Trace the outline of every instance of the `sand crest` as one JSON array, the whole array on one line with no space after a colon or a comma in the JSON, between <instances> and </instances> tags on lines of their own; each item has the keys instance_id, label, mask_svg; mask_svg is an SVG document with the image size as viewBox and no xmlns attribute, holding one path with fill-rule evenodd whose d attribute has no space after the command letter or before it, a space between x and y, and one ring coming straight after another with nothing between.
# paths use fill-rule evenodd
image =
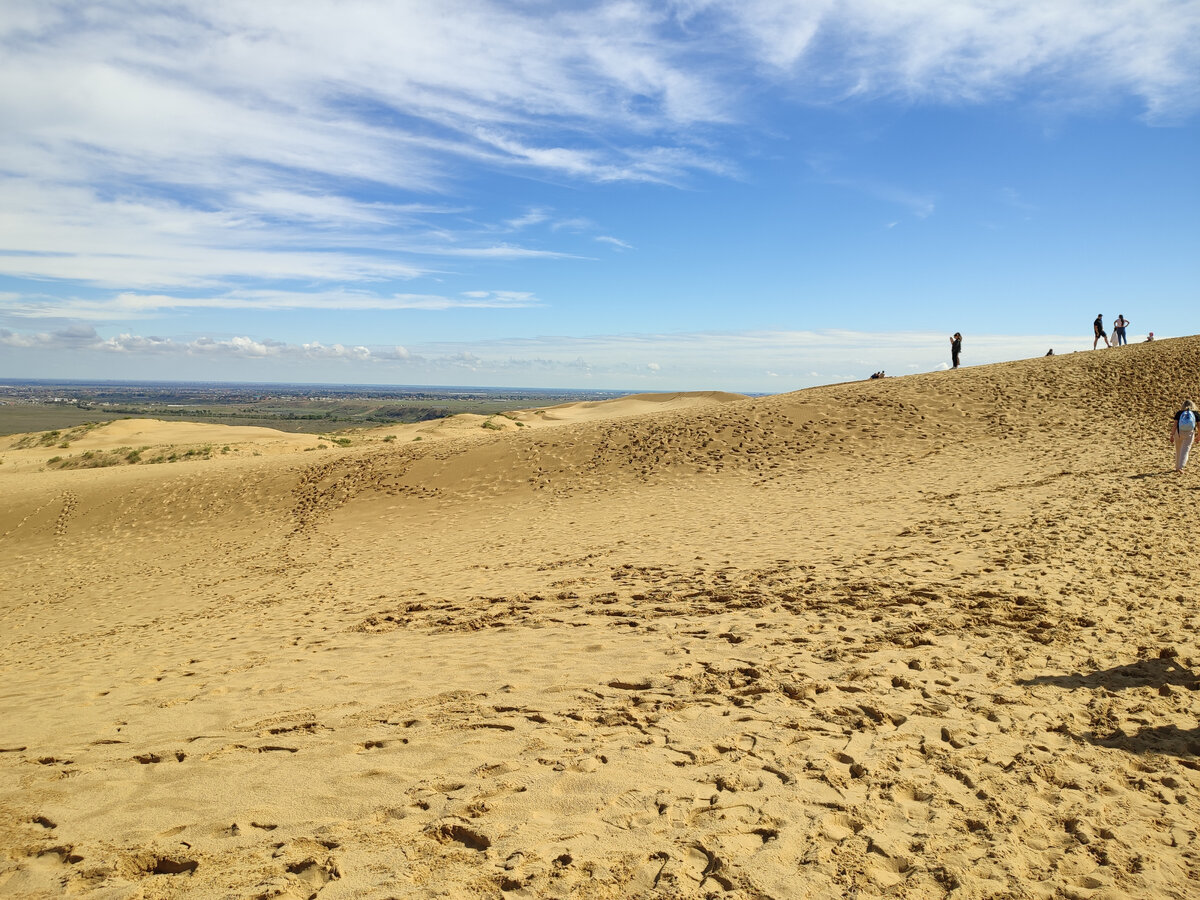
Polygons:
<instances>
[{"instance_id":1,"label":"sand crest","mask_svg":"<svg viewBox=\"0 0 1200 900\"><path fill-rule=\"evenodd\" d=\"M725 897L1092 898L1197 896L1200 783L1194 541L1200 521L1200 460L1181 478L1169 473L1168 418L1187 392L1200 393L1200 339L1188 339L754 398L719 395L645 397L483 418L365 431L344 447L301 435L248 435L233 449L163 464L47 469L53 446L0 451L0 895L30 897ZM114 422L65 451L228 443L178 424Z\"/></svg>"}]
</instances>

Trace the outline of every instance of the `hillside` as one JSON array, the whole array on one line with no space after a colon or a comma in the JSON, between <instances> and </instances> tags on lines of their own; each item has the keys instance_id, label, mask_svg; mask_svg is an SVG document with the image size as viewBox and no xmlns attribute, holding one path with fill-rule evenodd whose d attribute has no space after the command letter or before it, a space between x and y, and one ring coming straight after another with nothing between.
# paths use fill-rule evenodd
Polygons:
<instances>
[{"instance_id":1,"label":"hillside","mask_svg":"<svg viewBox=\"0 0 1200 900\"><path fill-rule=\"evenodd\" d=\"M110 422L58 446L35 435L0 445L0 773L0 894L35 897L630 897L1195 897L1200 869L1195 551L1200 458L1182 478L1170 473L1169 418L1184 395L1200 398L1200 337L830 387L754 399L724 394L650 396L356 432L345 446L318 437L214 426ZM50 458L91 452L115 456L106 467L55 468Z\"/></svg>"}]
</instances>

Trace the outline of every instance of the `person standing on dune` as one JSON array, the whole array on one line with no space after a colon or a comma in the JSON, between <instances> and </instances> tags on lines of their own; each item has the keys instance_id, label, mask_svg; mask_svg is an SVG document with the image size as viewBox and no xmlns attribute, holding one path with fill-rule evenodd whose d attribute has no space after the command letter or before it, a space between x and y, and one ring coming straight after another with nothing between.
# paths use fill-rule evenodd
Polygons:
<instances>
[{"instance_id":1,"label":"person standing on dune","mask_svg":"<svg viewBox=\"0 0 1200 900\"><path fill-rule=\"evenodd\" d=\"M1175 414L1173 424L1171 436L1176 455L1176 473L1181 475L1186 465L1195 435L1197 420L1197 414L1196 407L1192 400L1188 399L1183 402L1181 410Z\"/></svg>"},{"instance_id":2,"label":"person standing on dune","mask_svg":"<svg viewBox=\"0 0 1200 900\"><path fill-rule=\"evenodd\" d=\"M1126 345L1128 342L1126 336L1126 327L1131 323L1122 314L1118 314L1118 317L1114 321L1114 340L1117 346Z\"/></svg>"},{"instance_id":3,"label":"person standing on dune","mask_svg":"<svg viewBox=\"0 0 1200 900\"><path fill-rule=\"evenodd\" d=\"M1104 329L1102 315L1099 313L1094 321L1094 336L1093 349L1095 349L1099 340L1103 339L1107 347L1111 347L1107 334Z\"/></svg>"},{"instance_id":4,"label":"person standing on dune","mask_svg":"<svg viewBox=\"0 0 1200 900\"><path fill-rule=\"evenodd\" d=\"M952 368L958 368L960 363L960 358L962 343L962 334L957 332L950 338L952 361Z\"/></svg>"}]
</instances>

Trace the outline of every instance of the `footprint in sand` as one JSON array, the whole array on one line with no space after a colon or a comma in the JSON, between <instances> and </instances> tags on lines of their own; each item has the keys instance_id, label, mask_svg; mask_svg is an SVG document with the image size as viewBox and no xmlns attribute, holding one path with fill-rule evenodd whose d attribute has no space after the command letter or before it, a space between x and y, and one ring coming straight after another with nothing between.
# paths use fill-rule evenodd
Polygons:
<instances>
[{"instance_id":1,"label":"footprint in sand","mask_svg":"<svg viewBox=\"0 0 1200 900\"><path fill-rule=\"evenodd\" d=\"M287 866L287 872L303 887L301 895L307 898L311 898L326 885L331 881L341 877L341 873L335 862L328 860L322 863L311 858Z\"/></svg>"},{"instance_id":2,"label":"footprint in sand","mask_svg":"<svg viewBox=\"0 0 1200 900\"><path fill-rule=\"evenodd\" d=\"M826 838L835 842L840 842L859 833L866 826L845 813L831 813L823 818L820 823L820 832Z\"/></svg>"},{"instance_id":3,"label":"footprint in sand","mask_svg":"<svg viewBox=\"0 0 1200 900\"><path fill-rule=\"evenodd\" d=\"M935 816L930 804L934 796L931 792L923 790L911 785L899 785L891 790L891 800L907 821L925 822L929 821Z\"/></svg>"},{"instance_id":4,"label":"footprint in sand","mask_svg":"<svg viewBox=\"0 0 1200 900\"><path fill-rule=\"evenodd\" d=\"M690 880L698 882L698 888L704 888L710 880L726 890L734 889L734 884L723 871L725 863L717 854L707 849L704 845L697 842L687 849L684 860L683 869L685 876Z\"/></svg>"},{"instance_id":5,"label":"footprint in sand","mask_svg":"<svg viewBox=\"0 0 1200 900\"><path fill-rule=\"evenodd\" d=\"M876 862L872 861L866 868L870 878L886 890L890 890L905 880L907 874L912 868L912 863L905 857L889 857ZM873 853L872 860L877 858Z\"/></svg>"},{"instance_id":6,"label":"footprint in sand","mask_svg":"<svg viewBox=\"0 0 1200 900\"><path fill-rule=\"evenodd\" d=\"M0 876L0 894L9 897L62 896L65 879L73 871L70 867L82 861L82 857L76 854L68 847L57 847L15 858L15 869L10 869Z\"/></svg>"}]
</instances>

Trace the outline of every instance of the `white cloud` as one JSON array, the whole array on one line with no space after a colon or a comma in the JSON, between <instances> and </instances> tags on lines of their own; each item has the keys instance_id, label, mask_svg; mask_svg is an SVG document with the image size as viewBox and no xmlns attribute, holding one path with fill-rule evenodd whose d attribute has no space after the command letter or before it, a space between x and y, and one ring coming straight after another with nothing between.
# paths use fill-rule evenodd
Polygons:
<instances>
[{"instance_id":1,"label":"white cloud","mask_svg":"<svg viewBox=\"0 0 1200 900\"><path fill-rule=\"evenodd\" d=\"M319 295L332 286L406 280L439 273L446 260L560 259L573 255L562 249L493 243L480 235L547 224L551 235L596 228L583 215L555 223L537 206L489 226L471 222L461 204L399 202L414 195L442 200L456 192L467 171L485 167L567 182L685 184L700 175L737 176L721 139L747 126L745 97L781 86L800 102L831 103L854 97L974 104L1032 93L1044 102L1112 104L1135 96L1156 122L1189 115L1200 106L1200 4L1175 0L1061 0L1039 4L1021 0L700 0L598 0L566 5L461 0L452 10L418 0L360 0L354 3L280 0L176 0L159 4L119 0L7 0L0 22L0 196L0 275L132 290L179 291L304 281ZM844 184L928 217L936 199L926 190L844 179Z\"/></svg>"},{"instance_id":2,"label":"white cloud","mask_svg":"<svg viewBox=\"0 0 1200 900\"><path fill-rule=\"evenodd\" d=\"M549 220L550 216L549 212L543 209L530 209L525 214L506 221L505 224L510 230L521 230L536 225L541 224Z\"/></svg>"},{"instance_id":3,"label":"white cloud","mask_svg":"<svg viewBox=\"0 0 1200 900\"><path fill-rule=\"evenodd\" d=\"M597 242L607 243L620 250L628 250L633 249L632 245L615 237L606 235L594 237Z\"/></svg>"},{"instance_id":4,"label":"white cloud","mask_svg":"<svg viewBox=\"0 0 1200 900\"><path fill-rule=\"evenodd\" d=\"M556 221L550 227L554 231L583 232L587 231L595 227L594 223L589 219L581 217L574 217Z\"/></svg>"},{"instance_id":5,"label":"white cloud","mask_svg":"<svg viewBox=\"0 0 1200 900\"><path fill-rule=\"evenodd\" d=\"M311 281L320 292L327 284L409 279L432 272L429 259L553 259L568 256L559 250L480 242L454 205L368 202L355 195L364 185L434 195L451 186L466 165L531 168L592 181L682 179L688 171L721 167L668 133L704 113L704 104L676 102L657 107L654 115L629 113L621 99L631 91L706 96L683 83L708 79L676 71L652 36L662 14L616 15L610 36L596 41L591 18L582 11L528 14L487 2L464 2L452 15L418 2L305 3L257 2L93 3L84 17L67 2L12 0L0 25L0 158L4 159L0 232L0 275L123 288L210 287L241 279ZM508 228L527 228L544 215L535 209L508 221ZM429 218L455 217L451 228L430 224Z\"/></svg>"},{"instance_id":6,"label":"white cloud","mask_svg":"<svg viewBox=\"0 0 1200 900\"><path fill-rule=\"evenodd\" d=\"M316 359L347 359L361 361L366 361L372 358L371 350L364 346L347 347L341 344L336 344L325 346L318 342L314 342L302 345L302 350L310 357Z\"/></svg>"},{"instance_id":7,"label":"white cloud","mask_svg":"<svg viewBox=\"0 0 1200 900\"><path fill-rule=\"evenodd\" d=\"M326 345L318 341L298 345L269 339L258 340L244 336L217 339L205 337L184 341L164 337L135 335L127 332L104 338L91 327L74 327L53 332L21 334L0 328L0 346L24 349L89 351L114 355L149 357L217 357L226 359L339 361L368 362L375 360L392 361L413 359L407 349L401 346L386 347L374 352L365 346L347 346L337 343Z\"/></svg>"},{"instance_id":8,"label":"white cloud","mask_svg":"<svg viewBox=\"0 0 1200 900\"><path fill-rule=\"evenodd\" d=\"M0 179L0 193L6 198L0 209L0 273L21 278L77 281L94 285L131 288L215 285L227 279L345 281L411 279L426 270L390 255L364 252L358 247L341 248L336 238L321 238L319 250L313 237L304 231L256 220L246 210L199 208L166 198L107 198L93 190L64 185L40 185L31 180Z\"/></svg>"},{"instance_id":9,"label":"white cloud","mask_svg":"<svg viewBox=\"0 0 1200 900\"><path fill-rule=\"evenodd\" d=\"M822 183L844 188L905 209L916 219L925 219L932 215L936 207L935 198L927 193L867 178L846 176L835 173L832 164L826 159L810 159L809 165L815 176ZM893 222L884 226L889 229L898 223Z\"/></svg>"},{"instance_id":10,"label":"white cloud","mask_svg":"<svg viewBox=\"0 0 1200 900\"><path fill-rule=\"evenodd\" d=\"M229 198L231 207L239 211L239 215L255 220L263 218L310 225L326 229L346 227L405 225L422 216L455 213L457 209L423 204L393 204L378 202L364 202L330 193L312 193L280 187L272 189L267 188L254 192L233 193Z\"/></svg>"},{"instance_id":11,"label":"white cloud","mask_svg":"<svg viewBox=\"0 0 1200 900\"><path fill-rule=\"evenodd\" d=\"M0 312L15 318L61 318L90 321L121 321L148 317L174 310L201 309L276 311L289 310L444 310L460 308L514 309L542 306L541 301L531 293L505 290L473 291L454 296L415 294L382 294L359 290L340 289L317 292L271 290L238 290L218 294L189 296L123 292L106 299L61 298L37 296L24 297L14 294L0 296Z\"/></svg>"},{"instance_id":12,"label":"white cloud","mask_svg":"<svg viewBox=\"0 0 1200 900\"><path fill-rule=\"evenodd\" d=\"M346 345L313 340L297 344L261 337L241 336L182 339L121 333L107 339L90 326L74 326L53 332L20 333L0 328L0 346L46 357L45 350L71 350L71 358L140 358L144 364L135 377L183 377L190 360L202 361L206 372L216 358L230 361L225 378L288 380L298 371L310 381L360 381L396 383L454 383L465 371L475 384L568 386L584 384L617 388L711 389L775 391L863 378L880 369L893 373L946 369L945 335L928 333L872 333L848 331L792 332L785 331L612 335L577 338L551 337L397 346ZM970 365L1043 355L1050 346L1060 353L1091 348L1074 336L1031 335L971 335L963 359ZM232 366L239 361L261 365L251 375ZM61 371L40 377L65 377Z\"/></svg>"},{"instance_id":13,"label":"white cloud","mask_svg":"<svg viewBox=\"0 0 1200 900\"><path fill-rule=\"evenodd\" d=\"M1112 95L1139 96L1152 118L1194 111L1200 96L1200 5L1172 0L1112 0L1101 5L1087 0L1055 0L1051 3L1031 3L1026 0L907 0L816 0L801 4L781 0L692 0L684 5L691 13L712 15L753 46L762 62L799 81L813 98L902 95L906 98L944 102L975 102L1008 97L1033 83L1047 98L1112 102Z\"/></svg>"},{"instance_id":14,"label":"white cloud","mask_svg":"<svg viewBox=\"0 0 1200 900\"><path fill-rule=\"evenodd\" d=\"M431 256L460 257L484 259L554 259L573 258L574 254L555 251L534 249L502 243L485 247L441 247L430 245L419 248L419 252Z\"/></svg>"}]
</instances>

